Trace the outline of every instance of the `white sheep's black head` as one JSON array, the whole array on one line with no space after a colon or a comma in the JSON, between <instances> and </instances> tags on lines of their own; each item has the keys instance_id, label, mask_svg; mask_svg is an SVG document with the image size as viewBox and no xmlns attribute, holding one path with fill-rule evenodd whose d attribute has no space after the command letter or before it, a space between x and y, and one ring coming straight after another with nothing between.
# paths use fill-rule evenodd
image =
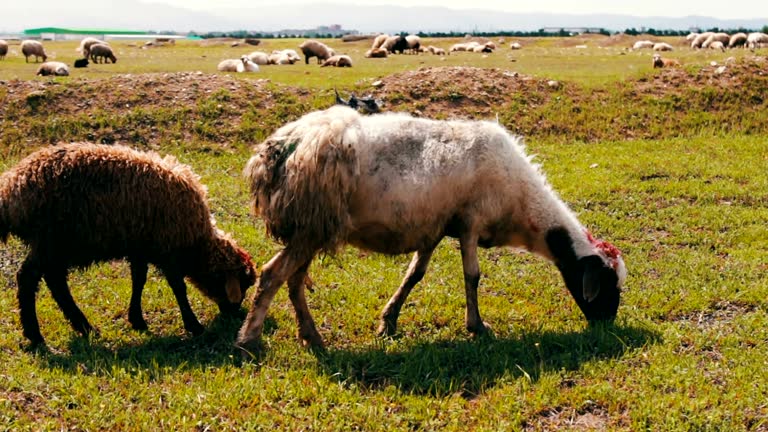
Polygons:
<instances>
[{"instance_id":1,"label":"white sheep's black head","mask_svg":"<svg viewBox=\"0 0 768 432\"><path fill-rule=\"evenodd\" d=\"M335 90L336 104L348 106L364 114L377 113L381 111L382 102L373 98L372 96L362 97L364 98L358 98L352 93L349 99L345 101L339 94L337 90Z\"/></svg>"},{"instance_id":2,"label":"white sheep's black head","mask_svg":"<svg viewBox=\"0 0 768 432\"><path fill-rule=\"evenodd\" d=\"M571 236L565 229L561 228L551 229L547 234L546 240L555 262L563 277L569 291L584 315L589 322L602 321L613 321L616 316L620 301L621 288L626 278L626 267L618 249L609 243L594 239L589 233L585 233L588 239L595 247L595 253L585 256L577 256Z\"/></svg>"}]
</instances>

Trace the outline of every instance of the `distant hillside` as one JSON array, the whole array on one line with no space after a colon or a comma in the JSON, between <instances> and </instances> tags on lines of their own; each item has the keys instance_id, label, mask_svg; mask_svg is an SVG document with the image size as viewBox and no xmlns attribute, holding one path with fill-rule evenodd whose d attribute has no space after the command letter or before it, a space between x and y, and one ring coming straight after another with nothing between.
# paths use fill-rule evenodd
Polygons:
<instances>
[{"instance_id":1,"label":"distant hillside","mask_svg":"<svg viewBox=\"0 0 768 432\"><path fill-rule=\"evenodd\" d=\"M240 9L217 8L213 2L209 11L197 11L160 4L129 0L118 2L98 2L86 0L74 0L63 2L52 0L39 0L34 2L8 2L3 8L3 20L0 24L0 31L18 31L25 28L55 26L61 27L120 28L161 31L166 30L185 32L193 30L199 32L243 30L256 31L274 31L287 28L306 29L332 24L340 24L346 29L353 29L363 32L470 32L474 31L487 32L506 30L534 31L544 27L598 27L618 31L630 28L646 28L683 30L693 27L709 28L716 27L728 29L741 27L759 29L768 25L768 17L745 20L722 20L710 17L694 16L676 18L617 15L579 15L530 13L522 14L479 9L463 10L435 7L403 7L370 5L310 4L299 7L269 6Z\"/></svg>"}]
</instances>

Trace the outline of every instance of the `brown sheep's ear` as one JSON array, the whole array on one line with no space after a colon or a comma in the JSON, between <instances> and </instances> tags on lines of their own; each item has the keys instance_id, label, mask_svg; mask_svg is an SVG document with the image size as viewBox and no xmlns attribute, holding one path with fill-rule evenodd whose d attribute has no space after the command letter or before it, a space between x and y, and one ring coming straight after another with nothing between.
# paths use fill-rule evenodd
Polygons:
<instances>
[{"instance_id":1,"label":"brown sheep's ear","mask_svg":"<svg viewBox=\"0 0 768 432\"><path fill-rule=\"evenodd\" d=\"M597 298L601 289L601 268L597 266L593 260L586 261L582 282L583 288L583 297L587 302L591 302Z\"/></svg>"},{"instance_id":2,"label":"brown sheep's ear","mask_svg":"<svg viewBox=\"0 0 768 432\"><path fill-rule=\"evenodd\" d=\"M232 275L227 278L225 288L227 297L230 302L234 304L238 304L242 302L243 298L238 278Z\"/></svg>"}]
</instances>

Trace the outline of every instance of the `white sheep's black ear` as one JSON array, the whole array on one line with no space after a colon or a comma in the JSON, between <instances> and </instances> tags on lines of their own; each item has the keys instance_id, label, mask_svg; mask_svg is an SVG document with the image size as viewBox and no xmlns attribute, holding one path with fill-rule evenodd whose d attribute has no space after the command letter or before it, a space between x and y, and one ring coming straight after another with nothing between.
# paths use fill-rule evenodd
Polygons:
<instances>
[{"instance_id":1,"label":"white sheep's black ear","mask_svg":"<svg viewBox=\"0 0 768 432\"><path fill-rule=\"evenodd\" d=\"M585 266L582 283L583 291L583 298L588 302L594 301L599 295L601 288L601 275L603 266L602 261L598 259L599 260L588 260L585 262Z\"/></svg>"}]
</instances>

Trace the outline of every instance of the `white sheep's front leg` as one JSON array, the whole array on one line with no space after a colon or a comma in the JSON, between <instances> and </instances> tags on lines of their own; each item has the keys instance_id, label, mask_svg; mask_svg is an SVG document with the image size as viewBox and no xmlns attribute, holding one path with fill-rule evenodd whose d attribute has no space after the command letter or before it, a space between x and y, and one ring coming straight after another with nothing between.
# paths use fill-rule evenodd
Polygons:
<instances>
[{"instance_id":1,"label":"white sheep's front leg","mask_svg":"<svg viewBox=\"0 0 768 432\"><path fill-rule=\"evenodd\" d=\"M490 332L490 326L483 322L480 316L478 305L477 292L480 277L479 264L477 253L478 235L473 232L468 232L461 235L459 239L464 273L466 301L466 305L465 326L472 336L479 336Z\"/></svg>"}]
</instances>

